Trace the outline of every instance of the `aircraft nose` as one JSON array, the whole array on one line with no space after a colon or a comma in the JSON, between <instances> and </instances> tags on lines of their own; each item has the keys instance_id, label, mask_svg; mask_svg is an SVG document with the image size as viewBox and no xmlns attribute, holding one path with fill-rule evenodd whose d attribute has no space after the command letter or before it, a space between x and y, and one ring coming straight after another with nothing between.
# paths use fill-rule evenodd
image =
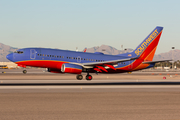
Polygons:
<instances>
[{"instance_id":1,"label":"aircraft nose","mask_svg":"<svg viewBox=\"0 0 180 120\"><path fill-rule=\"evenodd\" d=\"M13 53L11 53L7 55L6 58L11 61L13 61Z\"/></svg>"}]
</instances>

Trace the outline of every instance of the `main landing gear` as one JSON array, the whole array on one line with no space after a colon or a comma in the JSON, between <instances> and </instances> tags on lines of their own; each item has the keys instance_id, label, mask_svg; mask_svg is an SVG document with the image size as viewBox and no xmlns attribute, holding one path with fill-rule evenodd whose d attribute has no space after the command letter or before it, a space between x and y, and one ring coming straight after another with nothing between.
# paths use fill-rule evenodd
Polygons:
<instances>
[{"instance_id":1,"label":"main landing gear","mask_svg":"<svg viewBox=\"0 0 180 120\"><path fill-rule=\"evenodd\" d=\"M84 77L80 74L75 77L79 80L82 80L83 78ZM88 74L86 76L86 80L92 80L92 76Z\"/></svg>"},{"instance_id":2,"label":"main landing gear","mask_svg":"<svg viewBox=\"0 0 180 120\"><path fill-rule=\"evenodd\" d=\"M80 74L75 77L79 80L82 80L83 78L84 77Z\"/></svg>"},{"instance_id":3,"label":"main landing gear","mask_svg":"<svg viewBox=\"0 0 180 120\"><path fill-rule=\"evenodd\" d=\"M87 76L86 74L86 80L92 80L92 76L88 74Z\"/></svg>"}]
</instances>

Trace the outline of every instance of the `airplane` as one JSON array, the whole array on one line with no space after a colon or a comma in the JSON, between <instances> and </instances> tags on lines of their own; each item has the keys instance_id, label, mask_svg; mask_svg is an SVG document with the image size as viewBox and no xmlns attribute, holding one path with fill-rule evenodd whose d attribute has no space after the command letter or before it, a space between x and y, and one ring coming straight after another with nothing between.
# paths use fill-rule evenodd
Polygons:
<instances>
[{"instance_id":1,"label":"airplane","mask_svg":"<svg viewBox=\"0 0 180 120\"><path fill-rule=\"evenodd\" d=\"M87 48L86 48L82 51L85 52L87 51Z\"/></svg>"},{"instance_id":2,"label":"airplane","mask_svg":"<svg viewBox=\"0 0 180 120\"><path fill-rule=\"evenodd\" d=\"M163 27L161 27L157 26L138 46L134 51L127 53L120 54L116 55L110 55L104 54L100 52L91 53L85 52L79 52L67 50L54 49L48 48L26 48L20 49L14 52L7 55L6 58L11 61L17 64L18 66L26 68L26 66L39 67L44 68L48 68L48 72L57 73L66 73L77 74L76 78L79 80L83 80L83 76L80 74L84 72L87 73L86 78L86 80L92 80L92 75L89 74L92 73L108 73L106 74L115 73L119 73L130 72L149 68L153 67L157 62L171 61L169 60L152 61L158 44L160 38L162 33ZM24 74L28 71L24 70L23 72Z\"/></svg>"}]
</instances>

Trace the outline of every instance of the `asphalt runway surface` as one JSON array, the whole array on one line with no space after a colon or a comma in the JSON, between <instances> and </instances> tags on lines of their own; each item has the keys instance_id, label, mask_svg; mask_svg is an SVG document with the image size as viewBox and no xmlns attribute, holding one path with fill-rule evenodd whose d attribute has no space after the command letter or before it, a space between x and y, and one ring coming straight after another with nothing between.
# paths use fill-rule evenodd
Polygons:
<instances>
[{"instance_id":1,"label":"asphalt runway surface","mask_svg":"<svg viewBox=\"0 0 180 120\"><path fill-rule=\"evenodd\" d=\"M178 73L165 73L161 74L157 73L143 73L139 72L130 74L125 73L123 74L118 74L100 75L92 74L94 79L90 81L83 80L79 81L75 79L75 75L67 74L51 74L44 72L41 70L31 70L26 74L22 74L20 70L7 70L6 73L0 73L0 119L5 120L22 120L27 119L31 120L33 119L44 120L55 119L72 120L82 120L86 119L89 120L93 119L102 120L130 120L134 119L141 120L180 120L180 81Z\"/></svg>"}]
</instances>

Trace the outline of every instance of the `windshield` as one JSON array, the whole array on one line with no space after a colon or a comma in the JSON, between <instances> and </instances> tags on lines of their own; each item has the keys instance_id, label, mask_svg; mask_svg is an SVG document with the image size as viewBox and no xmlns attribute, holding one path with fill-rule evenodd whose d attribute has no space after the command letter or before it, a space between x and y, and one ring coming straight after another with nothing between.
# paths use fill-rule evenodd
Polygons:
<instances>
[{"instance_id":1,"label":"windshield","mask_svg":"<svg viewBox=\"0 0 180 120\"><path fill-rule=\"evenodd\" d=\"M14 53L22 54L24 52L22 51L15 51Z\"/></svg>"}]
</instances>

